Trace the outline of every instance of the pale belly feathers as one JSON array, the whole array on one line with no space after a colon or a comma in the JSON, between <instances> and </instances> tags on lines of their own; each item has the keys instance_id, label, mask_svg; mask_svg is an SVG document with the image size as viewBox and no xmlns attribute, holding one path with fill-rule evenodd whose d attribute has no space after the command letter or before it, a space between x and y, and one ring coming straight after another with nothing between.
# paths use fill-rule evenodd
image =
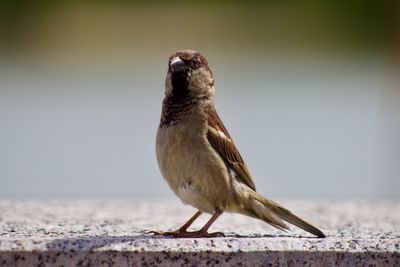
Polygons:
<instances>
[{"instance_id":1,"label":"pale belly feathers","mask_svg":"<svg viewBox=\"0 0 400 267\"><path fill-rule=\"evenodd\" d=\"M188 204L198 209L203 212L214 213L217 208L222 211L228 209L233 199L229 175L224 163L217 153L212 149L206 137L206 127L194 118L189 118L183 123L166 127L159 128L157 133L156 148L157 158L161 173L171 188L184 204Z\"/></svg>"}]
</instances>

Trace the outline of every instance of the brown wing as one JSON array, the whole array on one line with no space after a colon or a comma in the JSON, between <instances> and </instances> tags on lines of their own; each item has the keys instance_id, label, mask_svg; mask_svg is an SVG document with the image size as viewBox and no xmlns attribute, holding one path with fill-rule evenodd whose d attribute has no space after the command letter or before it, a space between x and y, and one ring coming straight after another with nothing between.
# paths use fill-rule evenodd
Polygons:
<instances>
[{"instance_id":1,"label":"brown wing","mask_svg":"<svg viewBox=\"0 0 400 267\"><path fill-rule=\"evenodd\" d=\"M250 173L239 152L229 134L218 115L214 108L208 115L208 127L207 138L211 145L219 154L225 161L229 168L233 169L237 174L241 181L255 191L255 185L252 178Z\"/></svg>"}]
</instances>

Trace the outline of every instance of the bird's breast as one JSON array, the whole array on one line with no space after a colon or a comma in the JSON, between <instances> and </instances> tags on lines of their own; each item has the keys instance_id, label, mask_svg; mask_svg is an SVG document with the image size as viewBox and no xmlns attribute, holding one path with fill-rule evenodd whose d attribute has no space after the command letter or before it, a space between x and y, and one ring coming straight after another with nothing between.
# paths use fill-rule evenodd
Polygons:
<instances>
[{"instance_id":1,"label":"bird's breast","mask_svg":"<svg viewBox=\"0 0 400 267\"><path fill-rule=\"evenodd\" d=\"M157 154L157 158L161 172L164 177L173 189L187 180L196 175L199 164L203 164L206 159L203 154L207 152L204 149L205 134L203 130L200 126L202 122L191 119L178 124L159 128L157 135L157 142L156 146Z\"/></svg>"},{"instance_id":2,"label":"bird's breast","mask_svg":"<svg viewBox=\"0 0 400 267\"><path fill-rule=\"evenodd\" d=\"M163 176L171 188L175 193L184 203L189 204L201 210L212 213L219 201L221 195L220 191L228 188L228 174L225 166L222 160L219 156L211 147L206 137L206 133L207 127L206 122L194 116L178 124L167 127L162 127L158 129L156 145L157 158L160 170Z\"/></svg>"}]
</instances>

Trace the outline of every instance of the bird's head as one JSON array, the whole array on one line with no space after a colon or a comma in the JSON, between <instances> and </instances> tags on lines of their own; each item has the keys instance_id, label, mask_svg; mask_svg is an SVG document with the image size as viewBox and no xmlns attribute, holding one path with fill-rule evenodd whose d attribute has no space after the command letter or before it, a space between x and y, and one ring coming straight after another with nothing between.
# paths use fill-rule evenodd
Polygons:
<instances>
[{"instance_id":1,"label":"bird's head","mask_svg":"<svg viewBox=\"0 0 400 267\"><path fill-rule=\"evenodd\" d=\"M209 98L213 96L215 92L214 85L214 80L212 72L208 65L207 60L198 52L191 50L183 50L174 53L169 57L168 70L165 86L165 92L166 96L172 96L176 98L196 97L194 98L204 97Z\"/></svg>"}]
</instances>

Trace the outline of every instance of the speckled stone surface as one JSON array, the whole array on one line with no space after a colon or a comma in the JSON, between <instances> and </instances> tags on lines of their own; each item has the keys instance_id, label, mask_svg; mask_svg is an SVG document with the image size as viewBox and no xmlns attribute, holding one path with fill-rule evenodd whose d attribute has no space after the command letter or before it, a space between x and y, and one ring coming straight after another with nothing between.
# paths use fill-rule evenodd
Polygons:
<instances>
[{"instance_id":1,"label":"speckled stone surface","mask_svg":"<svg viewBox=\"0 0 400 267\"><path fill-rule=\"evenodd\" d=\"M260 221L240 215L225 214L212 226L211 230L225 232L225 238L178 239L154 236L148 232L152 230L175 230L196 211L176 201L140 201L128 199L124 200L38 200L30 201L0 200L0 266L121 266L125 265L136 266L164 265L169 266L240 266L277 266L400 266L400 202L390 201L379 201L339 202L327 201L283 200L279 202L324 231L328 237L324 239L315 238L299 229L292 226L292 232L283 232L276 230ZM210 216L202 215L192 228L199 228Z\"/></svg>"}]
</instances>

